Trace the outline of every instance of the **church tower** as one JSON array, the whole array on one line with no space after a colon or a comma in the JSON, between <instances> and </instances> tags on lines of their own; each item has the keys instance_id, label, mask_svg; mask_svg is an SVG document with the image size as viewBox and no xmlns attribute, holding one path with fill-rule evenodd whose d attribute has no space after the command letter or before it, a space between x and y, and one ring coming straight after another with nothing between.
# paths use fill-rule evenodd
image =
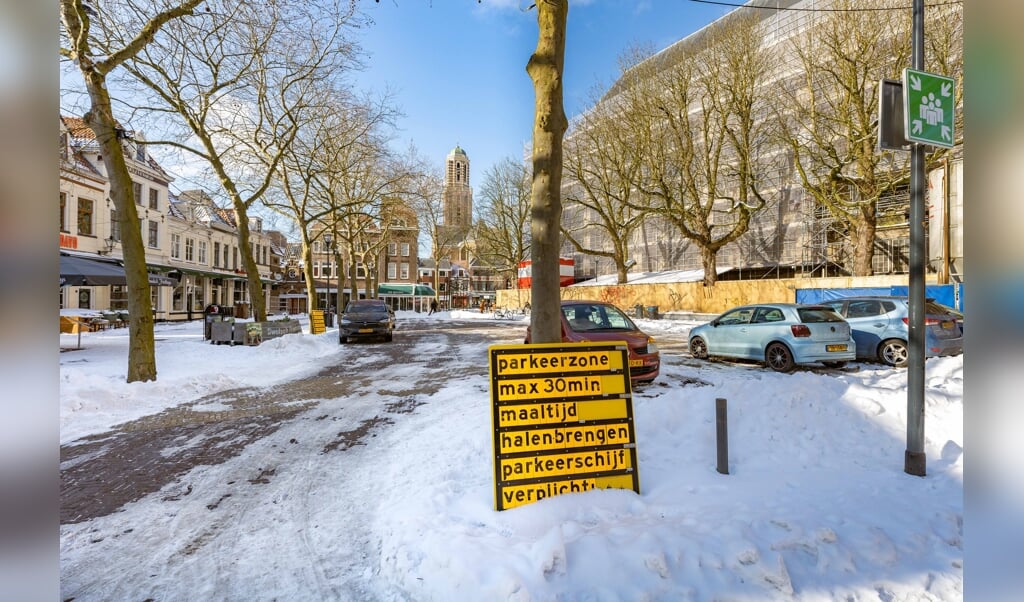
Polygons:
<instances>
[{"instance_id":1,"label":"church tower","mask_svg":"<svg viewBox=\"0 0 1024 602\"><path fill-rule=\"evenodd\" d=\"M469 160L464 150L457 145L447 156L445 174L443 196L444 203L443 216L445 226L460 227L467 228L472 225L472 189L469 182Z\"/></svg>"}]
</instances>

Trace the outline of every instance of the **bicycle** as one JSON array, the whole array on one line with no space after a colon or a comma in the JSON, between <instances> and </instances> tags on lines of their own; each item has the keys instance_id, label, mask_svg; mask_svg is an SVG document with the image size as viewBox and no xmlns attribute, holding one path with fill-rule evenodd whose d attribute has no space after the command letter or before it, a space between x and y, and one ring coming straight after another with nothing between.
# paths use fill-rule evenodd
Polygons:
<instances>
[{"instance_id":1,"label":"bicycle","mask_svg":"<svg viewBox=\"0 0 1024 602\"><path fill-rule=\"evenodd\" d=\"M495 318L502 319L515 319L521 315L518 310L510 308L498 308L494 310L493 315Z\"/></svg>"}]
</instances>

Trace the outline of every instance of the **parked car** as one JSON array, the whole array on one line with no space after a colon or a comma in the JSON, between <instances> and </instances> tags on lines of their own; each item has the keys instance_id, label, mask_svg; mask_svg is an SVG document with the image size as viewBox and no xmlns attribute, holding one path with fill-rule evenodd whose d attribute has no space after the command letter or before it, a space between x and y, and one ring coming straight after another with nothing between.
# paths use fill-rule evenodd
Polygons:
<instances>
[{"instance_id":1,"label":"parked car","mask_svg":"<svg viewBox=\"0 0 1024 602\"><path fill-rule=\"evenodd\" d=\"M852 326L858 358L881 362L891 366L902 367L908 365L909 303L906 297L880 296L858 296L827 301L823 304L833 307ZM962 314L929 299L925 302L925 357L930 357L961 354L963 349L963 339Z\"/></svg>"},{"instance_id":2,"label":"parked car","mask_svg":"<svg viewBox=\"0 0 1024 602\"><path fill-rule=\"evenodd\" d=\"M727 311L708 323L692 329L689 336L690 353L696 358L705 359L713 356L755 360L779 372L790 372L798 364L822 363L831 367L842 367L847 361L855 359L855 345L850 326L833 308L823 305L803 305L788 303L774 303L742 306Z\"/></svg>"},{"instance_id":3,"label":"parked car","mask_svg":"<svg viewBox=\"0 0 1024 602\"><path fill-rule=\"evenodd\" d=\"M395 323L395 316L393 310L383 300L375 299L362 299L349 302L339 319L339 344L347 343L355 339L366 338L381 338L386 342L392 342Z\"/></svg>"},{"instance_id":4,"label":"parked car","mask_svg":"<svg viewBox=\"0 0 1024 602\"><path fill-rule=\"evenodd\" d=\"M624 312L612 304L596 301L565 300L561 302L561 330L563 342L592 342L625 341L629 348L629 363L631 382L635 384L646 384L651 382L660 374L660 358L655 339L641 331ZM524 343L531 343L531 330L528 326Z\"/></svg>"}]
</instances>

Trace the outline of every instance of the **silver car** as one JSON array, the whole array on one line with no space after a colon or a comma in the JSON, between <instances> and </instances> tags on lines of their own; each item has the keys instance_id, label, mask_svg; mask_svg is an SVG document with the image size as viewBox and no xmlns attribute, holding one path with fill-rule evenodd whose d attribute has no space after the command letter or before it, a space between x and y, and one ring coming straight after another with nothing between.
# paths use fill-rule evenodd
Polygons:
<instances>
[{"instance_id":1,"label":"silver car","mask_svg":"<svg viewBox=\"0 0 1024 602\"><path fill-rule=\"evenodd\" d=\"M798 364L822 363L831 367L842 367L847 361L855 359L855 345L850 326L833 308L823 305L804 305L789 303L771 303L750 305L733 308L706 324L693 328L689 336L689 349L694 357L704 359L712 356L756 360L779 372L790 372Z\"/></svg>"},{"instance_id":2,"label":"silver car","mask_svg":"<svg viewBox=\"0 0 1024 602\"><path fill-rule=\"evenodd\" d=\"M881 362L890 366L905 367L909 361L908 342L909 305L907 297L881 296L858 296L826 301L822 304L832 307L851 325L856 343L858 358ZM956 355L963 353L963 315L928 298L925 304L925 357Z\"/></svg>"}]
</instances>

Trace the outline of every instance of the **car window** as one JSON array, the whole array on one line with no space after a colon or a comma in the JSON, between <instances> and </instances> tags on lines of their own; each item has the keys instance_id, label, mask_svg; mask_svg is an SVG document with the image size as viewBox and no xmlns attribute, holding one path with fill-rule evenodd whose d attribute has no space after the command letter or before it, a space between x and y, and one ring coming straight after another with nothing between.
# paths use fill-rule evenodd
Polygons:
<instances>
[{"instance_id":1,"label":"car window","mask_svg":"<svg viewBox=\"0 0 1024 602\"><path fill-rule=\"evenodd\" d=\"M761 307L756 310L752 322L755 323L760 323L775 322L784 320L784 315L780 309L771 307Z\"/></svg>"},{"instance_id":2,"label":"car window","mask_svg":"<svg viewBox=\"0 0 1024 602\"><path fill-rule=\"evenodd\" d=\"M814 323L837 322L843 322L844 320L833 308L825 306L815 306L813 307L801 307L797 309L798 314L802 323Z\"/></svg>"},{"instance_id":3,"label":"car window","mask_svg":"<svg viewBox=\"0 0 1024 602\"><path fill-rule=\"evenodd\" d=\"M718 324L722 325L741 324L745 324L750 322L754 309L755 308L740 308L723 314L718 320Z\"/></svg>"},{"instance_id":4,"label":"car window","mask_svg":"<svg viewBox=\"0 0 1024 602\"><path fill-rule=\"evenodd\" d=\"M843 306L845 302L841 300L839 301L835 301L823 303L823 305L830 307L835 310L837 314L844 315L843 310Z\"/></svg>"},{"instance_id":5,"label":"car window","mask_svg":"<svg viewBox=\"0 0 1024 602\"><path fill-rule=\"evenodd\" d=\"M846 314L846 318L853 318L872 317L881 314L882 304L876 300L861 300L849 302Z\"/></svg>"}]
</instances>

